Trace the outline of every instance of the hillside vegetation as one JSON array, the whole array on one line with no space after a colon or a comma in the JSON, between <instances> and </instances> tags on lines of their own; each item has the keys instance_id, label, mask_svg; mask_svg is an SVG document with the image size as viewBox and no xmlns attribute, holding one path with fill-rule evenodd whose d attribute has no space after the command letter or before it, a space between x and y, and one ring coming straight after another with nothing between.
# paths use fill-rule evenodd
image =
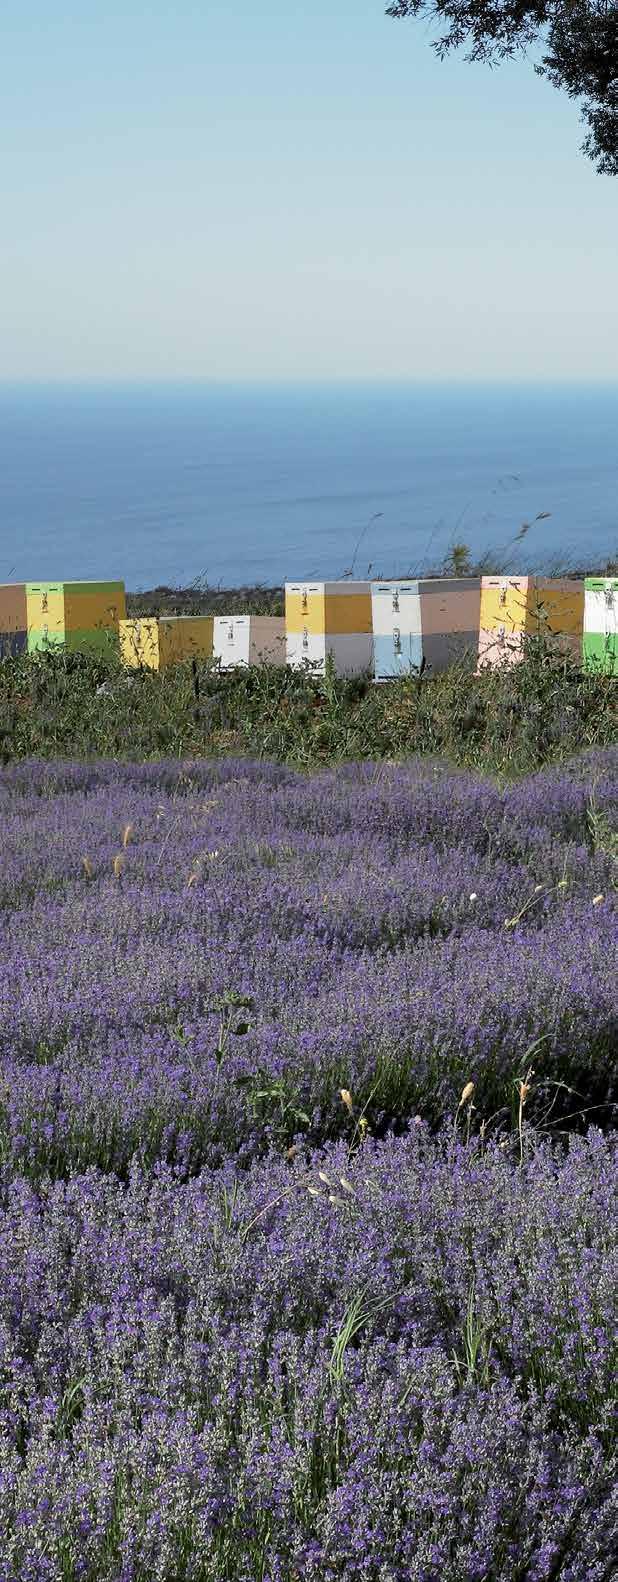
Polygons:
<instances>
[{"instance_id":1,"label":"hillside vegetation","mask_svg":"<svg viewBox=\"0 0 618 1582\"><path fill-rule=\"evenodd\" d=\"M472 664L460 664L433 678L416 676L377 686L367 676L345 680L329 675L321 679L275 666L223 672L206 663L178 665L159 673L123 669L113 653L106 659L52 652L0 661L0 761L7 763L29 756L104 757L141 760L170 756L218 756L233 753L272 758L304 768L342 759L400 758L419 753L446 756L454 763L506 774L524 773L588 747L609 745L616 738L617 694L615 678L586 673L544 637L528 639L523 662L474 676Z\"/></svg>"}]
</instances>

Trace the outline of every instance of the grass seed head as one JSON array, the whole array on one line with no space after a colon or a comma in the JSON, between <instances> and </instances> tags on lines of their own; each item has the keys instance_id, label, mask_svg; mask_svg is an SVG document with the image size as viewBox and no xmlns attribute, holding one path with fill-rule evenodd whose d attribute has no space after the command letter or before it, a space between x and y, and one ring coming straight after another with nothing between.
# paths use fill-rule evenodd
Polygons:
<instances>
[{"instance_id":1,"label":"grass seed head","mask_svg":"<svg viewBox=\"0 0 618 1582\"><path fill-rule=\"evenodd\" d=\"M133 837L134 827L132 823L127 823L124 827L122 835L122 846L125 851Z\"/></svg>"},{"instance_id":2,"label":"grass seed head","mask_svg":"<svg viewBox=\"0 0 618 1582\"><path fill-rule=\"evenodd\" d=\"M474 1094L475 1088L474 1082L470 1080L464 1086L459 1103L460 1108L464 1106L467 1103L471 1102Z\"/></svg>"},{"instance_id":3,"label":"grass seed head","mask_svg":"<svg viewBox=\"0 0 618 1582\"><path fill-rule=\"evenodd\" d=\"M94 871L90 860L86 855L82 859L82 865L85 876L88 880L92 880L94 876Z\"/></svg>"},{"instance_id":4,"label":"grass seed head","mask_svg":"<svg viewBox=\"0 0 618 1582\"><path fill-rule=\"evenodd\" d=\"M113 872L116 879L120 878L122 874L125 860L122 852L118 852L113 859Z\"/></svg>"},{"instance_id":5,"label":"grass seed head","mask_svg":"<svg viewBox=\"0 0 618 1582\"><path fill-rule=\"evenodd\" d=\"M346 1089L342 1089L340 1092L340 1096L343 1103L351 1114L353 1111L353 1102L351 1093Z\"/></svg>"}]
</instances>

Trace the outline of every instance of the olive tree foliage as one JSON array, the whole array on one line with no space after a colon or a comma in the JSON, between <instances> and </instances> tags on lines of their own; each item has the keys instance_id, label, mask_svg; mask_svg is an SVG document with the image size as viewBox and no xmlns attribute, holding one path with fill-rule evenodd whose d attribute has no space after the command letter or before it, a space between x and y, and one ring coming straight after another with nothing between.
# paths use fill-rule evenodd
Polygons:
<instances>
[{"instance_id":1,"label":"olive tree foliage","mask_svg":"<svg viewBox=\"0 0 618 1582\"><path fill-rule=\"evenodd\" d=\"M588 130L582 149L595 163L599 173L618 175L618 0L392 0L386 14L396 18L424 18L441 30L433 45L441 59L451 49L466 46L468 60L493 63L534 48L535 70L573 98L581 100L582 118Z\"/></svg>"}]
</instances>

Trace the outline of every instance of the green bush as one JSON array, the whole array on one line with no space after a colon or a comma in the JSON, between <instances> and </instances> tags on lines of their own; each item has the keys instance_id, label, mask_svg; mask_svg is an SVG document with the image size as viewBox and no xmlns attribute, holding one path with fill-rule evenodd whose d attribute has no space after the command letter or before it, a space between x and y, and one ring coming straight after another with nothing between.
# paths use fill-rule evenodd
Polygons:
<instances>
[{"instance_id":1,"label":"green bush","mask_svg":"<svg viewBox=\"0 0 618 1582\"><path fill-rule=\"evenodd\" d=\"M327 760L398 758L418 753L445 755L454 762L505 774L525 772L588 747L605 745L616 739L616 692L613 678L584 672L572 657L561 654L549 637L527 638L522 662L475 675L471 662L459 664L433 678L424 674L376 686L368 676L341 680L330 673L321 678L277 666L221 672L212 664L192 662L157 673L123 669L116 655L93 657L56 651L0 661L0 757L4 763L28 756L144 759L241 753L269 757L308 767Z\"/></svg>"}]
</instances>

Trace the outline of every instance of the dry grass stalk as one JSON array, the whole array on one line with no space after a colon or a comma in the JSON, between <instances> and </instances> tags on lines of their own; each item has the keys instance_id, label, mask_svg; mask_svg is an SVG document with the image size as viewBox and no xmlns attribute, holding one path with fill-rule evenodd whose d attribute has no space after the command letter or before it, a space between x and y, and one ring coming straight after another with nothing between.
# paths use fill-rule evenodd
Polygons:
<instances>
[{"instance_id":1,"label":"dry grass stalk","mask_svg":"<svg viewBox=\"0 0 618 1582\"><path fill-rule=\"evenodd\" d=\"M534 1070L530 1067L524 1079L520 1079L517 1085L519 1097L518 1126L520 1149L520 1165L523 1165L523 1112L525 1104L531 1091L532 1081L534 1074Z\"/></svg>"},{"instance_id":2,"label":"dry grass stalk","mask_svg":"<svg viewBox=\"0 0 618 1582\"><path fill-rule=\"evenodd\" d=\"M471 1121L472 1113L475 1108L473 1102L473 1098L475 1090L475 1083L470 1079L464 1086L454 1117L453 1130L454 1135L456 1134L459 1115L463 1107L467 1106L467 1126L466 1143L469 1143Z\"/></svg>"}]
</instances>

